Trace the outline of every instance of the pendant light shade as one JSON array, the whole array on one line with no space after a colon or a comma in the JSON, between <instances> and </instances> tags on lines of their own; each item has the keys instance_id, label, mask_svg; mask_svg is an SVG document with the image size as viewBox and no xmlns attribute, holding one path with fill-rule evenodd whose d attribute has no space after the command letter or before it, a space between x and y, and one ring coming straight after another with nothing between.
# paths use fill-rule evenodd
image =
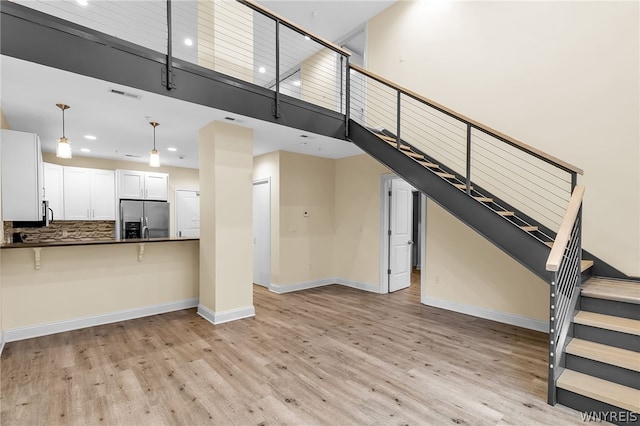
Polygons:
<instances>
[{"instance_id":1,"label":"pendant light shade","mask_svg":"<svg viewBox=\"0 0 640 426\"><path fill-rule=\"evenodd\" d=\"M156 149L156 133L155 129L160 124L156 122L151 122L149 123L153 128L153 148L151 152L150 151L149 165L152 167L160 167L160 158L159 153Z\"/></svg>"},{"instance_id":2,"label":"pendant light shade","mask_svg":"<svg viewBox=\"0 0 640 426\"><path fill-rule=\"evenodd\" d=\"M64 159L72 159L72 154L71 147L69 141L65 135L65 122L64 120L65 110L70 108L67 104L56 104L56 106L62 110L62 137L58 141L56 149L56 157Z\"/></svg>"}]
</instances>

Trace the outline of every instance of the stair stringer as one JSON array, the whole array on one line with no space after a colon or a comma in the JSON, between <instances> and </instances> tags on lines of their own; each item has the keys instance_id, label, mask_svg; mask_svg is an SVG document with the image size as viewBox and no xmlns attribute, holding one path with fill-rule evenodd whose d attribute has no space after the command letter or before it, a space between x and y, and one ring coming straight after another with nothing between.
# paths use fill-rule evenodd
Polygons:
<instances>
[{"instance_id":1,"label":"stair stringer","mask_svg":"<svg viewBox=\"0 0 640 426\"><path fill-rule=\"evenodd\" d=\"M453 186L445 180L427 170L421 165L387 143L382 143L379 138L364 127L350 119L349 124L349 138L353 143L425 194L442 207L546 282L550 283L553 275L545 267L549 252L549 247L497 214L492 210Z\"/></svg>"}]
</instances>

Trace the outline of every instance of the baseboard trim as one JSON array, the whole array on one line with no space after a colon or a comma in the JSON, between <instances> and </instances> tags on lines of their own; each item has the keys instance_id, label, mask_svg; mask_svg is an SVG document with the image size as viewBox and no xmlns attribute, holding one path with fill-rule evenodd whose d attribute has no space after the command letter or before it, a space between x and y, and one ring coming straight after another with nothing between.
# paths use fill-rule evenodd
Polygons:
<instances>
[{"instance_id":1,"label":"baseboard trim","mask_svg":"<svg viewBox=\"0 0 640 426\"><path fill-rule=\"evenodd\" d=\"M225 311L220 312L216 312L199 303L197 311L198 315L215 325L237 320L253 317L255 316L255 309L253 305L249 306Z\"/></svg>"},{"instance_id":2,"label":"baseboard trim","mask_svg":"<svg viewBox=\"0 0 640 426\"><path fill-rule=\"evenodd\" d=\"M335 279L336 283L345 286L352 288L375 293L380 294L380 286L376 284L373 284L356 281L338 277Z\"/></svg>"},{"instance_id":3,"label":"baseboard trim","mask_svg":"<svg viewBox=\"0 0 640 426\"><path fill-rule=\"evenodd\" d=\"M323 279L301 282L288 285L283 285L271 284L269 290L277 294L282 294L310 289L330 285L337 284L369 292L380 293L379 285L377 285L361 282L338 277L328 277Z\"/></svg>"},{"instance_id":4,"label":"baseboard trim","mask_svg":"<svg viewBox=\"0 0 640 426\"><path fill-rule=\"evenodd\" d=\"M185 309L196 307L198 304L198 298L191 298L178 301L125 310L67 320L59 321L31 326L17 328L4 331L4 338L3 342L11 342L79 329L123 321Z\"/></svg>"},{"instance_id":5,"label":"baseboard trim","mask_svg":"<svg viewBox=\"0 0 640 426\"><path fill-rule=\"evenodd\" d=\"M511 314L458 303L445 300L428 297L422 297L422 303L426 305L444 309L469 315L481 318L517 326L537 331L548 332L548 322Z\"/></svg>"},{"instance_id":6,"label":"baseboard trim","mask_svg":"<svg viewBox=\"0 0 640 426\"><path fill-rule=\"evenodd\" d=\"M307 281L286 285L271 284L269 290L277 294L281 294L309 289L333 284L337 284L334 277L324 278L325 279Z\"/></svg>"}]
</instances>

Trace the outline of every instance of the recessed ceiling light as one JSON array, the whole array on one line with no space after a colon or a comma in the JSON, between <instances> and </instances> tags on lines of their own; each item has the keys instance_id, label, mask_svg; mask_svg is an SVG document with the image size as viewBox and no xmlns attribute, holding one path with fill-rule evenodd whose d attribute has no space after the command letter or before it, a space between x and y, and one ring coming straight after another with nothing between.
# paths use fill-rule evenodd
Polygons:
<instances>
[{"instance_id":1,"label":"recessed ceiling light","mask_svg":"<svg viewBox=\"0 0 640 426\"><path fill-rule=\"evenodd\" d=\"M96 136L90 135L85 135L84 138L90 140L96 140L97 138Z\"/></svg>"},{"instance_id":2,"label":"recessed ceiling light","mask_svg":"<svg viewBox=\"0 0 640 426\"><path fill-rule=\"evenodd\" d=\"M301 81L299 80L294 80L292 84L297 87L300 87L301 85Z\"/></svg>"},{"instance_id":3,"label":"recessed ceiling light","mask_svg":"<svg viewBox=\"0 0 640 426\"><path fill-rule=\"evenodd\" d=\"M185 38L184 40L184 44L188 46L192 46L193 44L193 40L190 38Z\"/></svg>"},{"instance_id":4,"label":"recessed ceiling light","mask_svg":"<svg viewBox=\"0 0 640 426\"><path fill-rule=\"evenodd\" d=\"M88 1L86 0L77 0L77 3L82 6L86 6L88 5Z\"/></svg>"},{"instance_id":5,"label":"recessed ceiling light","mask_svg":"<svg viewBox=\"0 0 640 426\"><path fill-rule=\"evenodd\" d=\"M85 152L86 153L91 152L91 150L87 148L81 148L80 150L81 152Z\"/></svg>"},{"instance_id":6,"label":"recessed ceiling light","mask_svg":"<svg viewBox=\"0 0 640 426\"><path fill-rule=\"evenodd\" d=\"M303 134L301 134L300 137L303 138L307 138L310 136Z\"/></svg>"},{"instance_id":7,"label":"recessed ceiling light","mask_svg":"<svg viewBox=\"0 0 640 426\"><path fill-rule=\"evenodd\" d=\"M305 34L304 39L308 41L311 40L310 36L306 35Z\"/></svg>"},{"instance_id":8,"label":"recessed ceiling light","mask_svg":"<svg viewBox=\"0 0 640 426\"><path fill-rule=\"evenodd\" d=\"M258 71L261 73L265 73L266 72L266 68L264 66L260 66L262 67L259 67Z\"/></svg>"},{"instance_id":9,"label":"recessed ceiling light","mask_svg":"<svg viewBox=\"0 0 640 426\"><path fill-rule=\"evenodd\" d=\"M177 150L177 148L173 147L168 147L167 150L172 152L176 152Z\"/></svg>"}]
</instances>

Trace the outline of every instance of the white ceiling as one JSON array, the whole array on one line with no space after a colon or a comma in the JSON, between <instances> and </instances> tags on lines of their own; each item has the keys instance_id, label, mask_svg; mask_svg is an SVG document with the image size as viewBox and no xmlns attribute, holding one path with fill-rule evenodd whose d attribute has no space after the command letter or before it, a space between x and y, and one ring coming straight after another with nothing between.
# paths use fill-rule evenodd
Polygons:
<instances>
[{"instance_id":1,"label":"white ceiling","mask_svg":"<svg viewBox=\"0 0 640 426\"><path fill-rule=\"evenodd\" d=\"M156 141L163 165L198 168L198 130L204 125L214 120L221 120L230 115L226 112L51 68L2 56L0 81L2 109L12 129L36 133L40 136L44 152L54 152L57 139L62 135L61 111L54 104L65 103L72 107L65 112L66 135L71 141L75 156L86 156L144 162L148 162L148 155L153 143L153 131L148 122L150 118L161 123L156 132ZM338 40L390 5L394 1L361 1L353 0L344 2L299 0L295 1L259 1L266 7L328 40ZM350 143L233 114L236 124L254 129L254 155L280 150L284 150L329 158L340 158L362 153L359 149ZM140 95L139 100L110 93L110 88ZM93 141L85 139L83 135L94 135L98 139ZM81 148L89 148L91 153L80 152ZM168 147L175 147L178 151L168 152ZM55 2L41 2L49 7Z\"/></svg>"}]
</instances>

